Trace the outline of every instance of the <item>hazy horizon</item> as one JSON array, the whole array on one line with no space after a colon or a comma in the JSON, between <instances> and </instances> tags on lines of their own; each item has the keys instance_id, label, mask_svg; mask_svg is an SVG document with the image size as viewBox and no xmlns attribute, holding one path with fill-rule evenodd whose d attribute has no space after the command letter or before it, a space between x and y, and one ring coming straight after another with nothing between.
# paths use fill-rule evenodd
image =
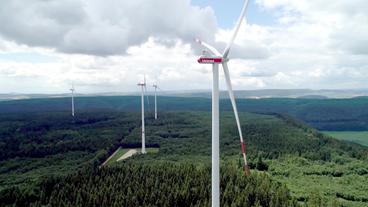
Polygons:
<instances>
[{"instance_id":1,"label":"hazy horizon","mask_svg":"<svg viewBox=\"0 0 368 207\"><path fill-rule=\"evenodd\" d=\"M322 91L368 91L368 88L345 88L347 89L339 88L333 89L323 88L319 89L301 88L267 88L263 89L236 89L233 91L301 91L305 90L310 91L317 91L315 92ZM192 92L211 92L211 89L192 89L184 90L186 89L170 90L160 89L157 93L164 92L177 92L181 93ZM137 90L123 91L112 91L90 92L77 92L75 93L86 94L95 94L116 93L139 93L142 91L138 88ZM1 94L46 94L44 95L51 94L69 94L70 92L68 88L65 92L52 92L48 93L44 92L16 92L0 93ZM227 92L227 88L220 88L220 91L224 91ZM154 92L152 88L151 91L148 85L147 90L150 92Z\"/></svg>"},{"instance_id":2,"label":"hazy horizon","mask_svg":"<svg viewBox=\"0 0 368 207\"><path fill-rule=\"evenodd\" d=\"M345 99L368 96L368 89L343 89L339 90L323 89L318 90L304 89L259 89L257 90L235 90L235 96L239 99L249 98L250 99L275 98L298 98L321 99L329 98L330 99ZM63 93L0 93L0 101L29 99L40 98L61 98L70 96L70 92ZM158 96L177 97L196 97L211 98L211 90L202 89L204 90L173 90L169 91L165 90L160 90L157 92ZM89 93L78 92L75 92L75 96L86 97L120 96L140 96L142 91L118 92L111 92ZM220 98L228 98L228 91L225 89L220 91ZM151 96L154 95L154 91L148 89L146 94Z\"/></svg>"}]
</instances>

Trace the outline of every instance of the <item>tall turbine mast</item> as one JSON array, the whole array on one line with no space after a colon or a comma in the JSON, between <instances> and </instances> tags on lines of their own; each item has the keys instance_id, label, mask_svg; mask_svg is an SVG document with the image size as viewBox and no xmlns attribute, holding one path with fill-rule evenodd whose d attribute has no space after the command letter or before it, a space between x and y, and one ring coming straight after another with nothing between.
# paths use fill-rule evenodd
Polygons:
<instances>
[{"instance_id":1,"label":"tall turbine mast","mask_svg":"<svg viewBox=\"0 0 368 207\"><path fill-rule=\"evenodd\" d=\"M236 26L233 34L227 46L222 54L216 49L212 46L198 39L195 40L201 45L208 50L198 59L198 63L203 64L212 64L213 75L212 96L212 174L212 186L211 184L212 192L212 207L220 207L220 171L219 138L219 64L222 64L224 72L226 82L235 117L238 129L244 162L244 171L247 176L250 172L247 163L247 159L245 150L245 146L243 138L236 104L232 88L231 83L227 62L229 61L228 54L238 32L245 15L248 3L248 0L244 0L244 4Z\"/></svg>"},{"instance_id":2,"label":"tall turbine mast","mask_svg":"<svg viewBox=\"0 0 368 207\"><path fill-rule=\"evenodd\" d=\"M153 84L153 86L155 89L154 96L155 110L155 119L157 119L157 93L158 85L157 84Z\"/></svg>"},{"instance_id":3,"label":"tall turbine mast","mask_svg":"<svg viewBox=\"0 0 368 207\"><path fill-rule=\"evenodd\" d=\"M146 81L144 77L144 82L141 82L137 84L137 85L141 87L141 114L142 118L141 116L142 122L142 146L141 153L144 154L146 153L145 146L145 124L144 107L144 92L146 88Z\"/></svg>"},{"instance_id":4,"label":"tall turbine mast","mask_svg":"<svg viewBox=\"0 0 368 207\"><path fill-rule=\"evenodd\" d=\"M71 99L72 113L73 118L75 114L74 101L74 90L75 92L74 84L72 84L72 88L70 89L71 91Z\"/></svg>"}]
</instances>

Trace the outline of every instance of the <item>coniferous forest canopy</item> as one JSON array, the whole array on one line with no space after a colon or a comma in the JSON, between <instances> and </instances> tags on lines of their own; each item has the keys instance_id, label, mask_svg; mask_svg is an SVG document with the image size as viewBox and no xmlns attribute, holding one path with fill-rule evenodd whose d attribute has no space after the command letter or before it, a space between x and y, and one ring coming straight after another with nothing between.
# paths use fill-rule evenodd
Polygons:
<instances>
[{"instance_id":1,"label":"coniferous forest canopy","mask_svg":"<svg viewBox=\"0 0 368 207\"><path fill-rule=\"evenodd\" d=\"M238 99L237 101L239 110L244 112L267 113L275 113L288 114L307 123L313 127L320 130L337 131L357 131L368 130L368 97L358 97L347 99L306 99L284 98L248 99ZM139 112L140 108L140 99L135 96L102 96L98 97L77 97L78 104L76 106L77 110L88 111L102 110L135 111ZM51 98L47 99L31 99L12 101L0 101L0 113L38 112L52 111L68 111L70 106L70 102L69 98ZM211 99L194 97L189 98L177 97L160 97L160 108L171 111L211 111ZM230 101L227 99L220 99L221 110L228 111L232 110ZM152 109L153 97L150 97L151 101L151 106L146 106Z\"/></svg>"},{"instance_id":2,"label":"coniferous forest canopy","mask_svg":"<svg viewBox=\"0 0 368 207\"><path fill-rule=\"evenodd\" d=\"M69 99L40 99L0 102L0 206L210 206L210 176L211 128L210 99L159 97L159 119L155 121L148 105L146 124L146 146L159 148L158 152L144 155L137 155L124 161L116 162L104 167L98 167L118 148L140 148L140 126L139 97L86 97L76 99L77 117L71 118L69 111ZM221 205L226 206L368 206L368 148L360 145L341 141L331 138L308 126L305 122L318 129L339 131L348 130L366 130L366 117L368 99L364 98L355 99L331 100L270 99L258 100L238 100L243 132L246 140L252 173L250 177L244 177L242 170L241 153L235 121L229 100L224 99L221 103L220 135L221 155Z\"/></svg>"}]
</instances>

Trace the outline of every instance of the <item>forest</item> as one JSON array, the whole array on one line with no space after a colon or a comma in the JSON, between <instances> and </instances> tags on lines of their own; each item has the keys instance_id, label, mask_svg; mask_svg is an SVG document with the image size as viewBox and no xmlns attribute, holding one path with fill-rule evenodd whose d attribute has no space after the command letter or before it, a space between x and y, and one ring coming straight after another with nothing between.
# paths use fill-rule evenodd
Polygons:
<instances>
[{"instance_id":1,"label":"forest","mask_svg":"<svg viewBox=\"0 0 368 207\"><path fill-rule=\"evenodd\" d=\"M30 204L37 206L78 206L82 207L87 206L210 206L210 167L200 167L190 164L171 164L167 163L153 164L147 164L143 165L139 164L128 163L121 167L117 167L97 169L93 169L89 168L83 171L62 178L50 178L43 181L37 190L28 194L22 194L21 192L12 190L6 191L0 199L4 205L14 203L18 206L26 206ZM234 167L221 168L222 174L221 178L223 194L221 198L221 202L223 206L297 206L297 201L291 198L289 191L286 186L269 178L266 174L254 174L247 178Z\"/></svg>"},{"instance_id":2,"label":"forest","mask_svg":"<svg viewBox=\"0 0 368 207\"><path fill-rule=\"evenodd\" d=\"M0 114L0 206L210 206L210 164L211 114L206 110L191 110L196 101L165 111L159 110L159 120L153 120L152 110L147 112L146 124L147 146L160 148L156 154L137 155L125 161L119 162L100 168L101 163L119 147L135 148L140 146L140 113L126 108L123 101L120 106L116 100L116 109L92 107L78 111L75 118L71 117L68 111L48 111L51 99L44 99L44 111L22 112L9 112ZM255 113L241 112L240 117L248 151L252 173L250 177L245 177L242 171L241 152L233 113L226 110L221 112L220 126L221 162L221 202L223 206L368 206L368 148L360 145L337 140L323 134L290 115L283 113L269 112ZM29 102L43 103L41 99L16 102L19 108L29 108ZM196 107L208 104L205 100ZM105 105L102 100L98 105Z\"/></svg>"},{"instance_id":3,"label":"forest","mask_svg":"<svg viewBox=\"0 0 368 207\"><path fill-rule=\"evenodd\" d=\"M269 113L288 114L307 123L313 127L320 130L337 131L361 131L368 130L368 97L357 97L346 99L320 99L286 98L241 99L237 100L239 111L261 113ZM76 109L80 111L113 110L127 112L140 111L139 103L140 99L135 96L101 96L97 97L76 97ZM69 111L70 98L48 98L46 99L29 99L9 101L0 101L0 113L39 112ZM189 97L164 97L159 97L159 108L169 111L210 111L211 102L211 98ZM229 99L224 98L220 100L221 110L228 111L232 110ZM153 97L149 96L151 105L147 104L147 109L153 109Z\"/></svg>"}]
</instances>

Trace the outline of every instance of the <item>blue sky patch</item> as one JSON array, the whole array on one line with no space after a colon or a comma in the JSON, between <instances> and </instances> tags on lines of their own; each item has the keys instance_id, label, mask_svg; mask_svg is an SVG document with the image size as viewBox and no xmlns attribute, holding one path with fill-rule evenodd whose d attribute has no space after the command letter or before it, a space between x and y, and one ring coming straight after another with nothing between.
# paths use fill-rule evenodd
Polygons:
<instances>
[{"instance_id":1,"label":"blue sky patch","mask_svg":"<svg viewBox=\"0 0 368 207\"><path fill-rule=\"evenodd\" d=\"M192 4L202 7L210 6L214 9L218 24L222 28L228 29L233 27L236 22L239 15L244 2L244 0L233 0L229 1L221 0L192 0ZM270 11L266 11L256 4L254 0L250 0L247 15L247 20L249 24L267 25L271 25L275 24L275 18Z\"/></svg>"}]
</instances>

